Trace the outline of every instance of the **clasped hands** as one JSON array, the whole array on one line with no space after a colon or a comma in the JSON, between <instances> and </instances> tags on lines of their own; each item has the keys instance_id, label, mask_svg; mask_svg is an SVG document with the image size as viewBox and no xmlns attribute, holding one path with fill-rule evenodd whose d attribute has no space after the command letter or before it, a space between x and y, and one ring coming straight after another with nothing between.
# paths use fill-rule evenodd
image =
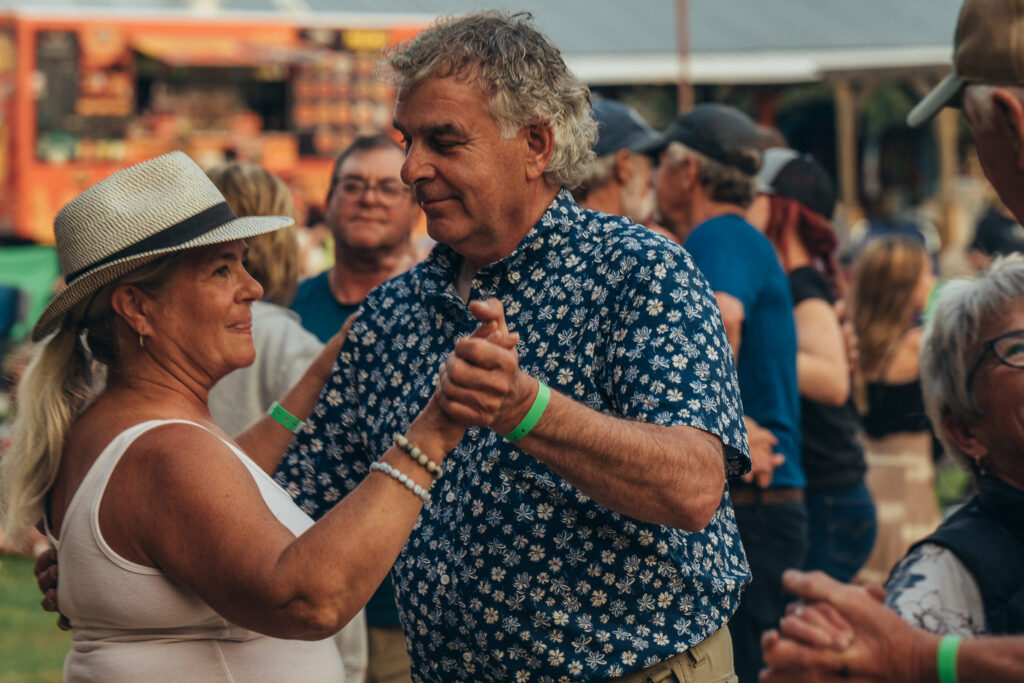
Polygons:
<instances>
[{"instance_id":1,"label":"clasped hands","mask_svg":"<svg viewBox=\"0 0 1024 683\"><path fill-rule=\"evenodd\" d=\"M520 370L517 349L519 335L508 331L504 317L503 305L496 298L469 302L469 311L481 323L472 334L459 340L440 368L434 397L445 415L451 420L465 427L477 426L488 427L501 434L511 431L527 411L537 390L537 381Z\"/></svg>"}]
</instances>

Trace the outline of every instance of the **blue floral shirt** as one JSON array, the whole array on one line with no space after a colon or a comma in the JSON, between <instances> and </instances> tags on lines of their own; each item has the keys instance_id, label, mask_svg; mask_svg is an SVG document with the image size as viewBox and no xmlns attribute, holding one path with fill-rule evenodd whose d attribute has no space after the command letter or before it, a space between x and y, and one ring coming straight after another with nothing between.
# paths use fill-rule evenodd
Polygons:
<instances>
[{"instance_id":1,"label":"blue floral shirt","mask_svg":"<svg viewBox=\"0 0 1024 683\"><path fill-rule=\"evenodd\" d=\"M641 669L700 643L730 618L750 577L727 493L709 525L697 534L635 520L594 502L554 472L489 429L472 428L445 461L446 474L437 484L392 572L415 681L595 681ZM749 469L745 430L731 350L711 290L684 250L628 219L582 210L564 190L512 254L480 271L472 283L471 298L498 297L503 303L509 329L520 334L521 369L577 401L606 414L663 425L689 425L717 434L723 442L729 475ZM389 448L393 432L404 432L432 395L438 367L459 337L471 333L477 324L454 289L461 256L439 244L425 262L368 294L312 416L287 453L276 476L306 512L318 519L367 475L369 465Z\"/></svg>"}]
</instances>

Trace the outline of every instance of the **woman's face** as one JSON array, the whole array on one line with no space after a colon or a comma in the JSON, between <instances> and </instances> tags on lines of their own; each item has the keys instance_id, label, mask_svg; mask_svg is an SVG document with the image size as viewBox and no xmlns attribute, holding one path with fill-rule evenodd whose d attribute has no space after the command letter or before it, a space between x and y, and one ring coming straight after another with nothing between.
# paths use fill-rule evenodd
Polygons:
<instances>
[{"instance_id":1,"label":"woman's face","mask_svg":"<svg viewBox=\"0 0 1024 683\"><path fill-rule=\"evenodd\" d=\"M1024 369L1012 367L1001 361L991 349L978 352L978 357L971 362L980 362L970 384L982 414L969 427L971 434L978 440L979 454L985 467L990 473L1024 490ZM1014 331L1024 331L1024 300L1001 317L980 329L979 340L986 341L997 338ZM1024 355L1024 336L1015 345L1013 335L1000 346L1002 355L1008 357Z\"/></svg>"},{"instance_id":2,"label":"woman's face","mask_svg":"<svg viewBox=\"0 0 1024 683\"><path fill-rule=\"evenodd\" d=\"M252 336L251 303L262 296L262 286L247 273L243 264L246 248L244 240L197 248L188 253L156 296L156 313L150 317L155 333L145 341L155 354L162 352L173 365L201 384L209 386L232 370L250 365L256 359Z\"/></svg>"},{"instance_id":3,"label":"woman's face","mask_svg":"<svg viewBox=\"0 0 1024 683\"><path fill-rule=\"evenodd\" d=\"M928 300L935 283L935 278L930 267L930 263L926 262L921 272L912 294L911 300L915 310L922 311L927 307Z\"/></svg>"}]
</instances>

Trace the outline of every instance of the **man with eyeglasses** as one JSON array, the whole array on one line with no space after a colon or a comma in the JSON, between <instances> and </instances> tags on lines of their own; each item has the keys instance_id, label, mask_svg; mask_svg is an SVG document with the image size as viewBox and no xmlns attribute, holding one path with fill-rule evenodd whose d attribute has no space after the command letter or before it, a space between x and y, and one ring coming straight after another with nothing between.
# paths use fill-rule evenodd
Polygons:
<instances>
[{"instance_id":1,"label":"man with eyeglasses","mask_svg":"<svg viewBox=\"0 0 1024 683\"><path fill-rule=\"evenodd\" d=\"M333 235L335 264L329 269L300 283L291 307L302 319L303 326L325 343L359 307L370 290L413 266L418 261L411 239L411 231L421 216L419 206L400 176L405 152L385 134L359 137L336 158L326 201L325 220ZM410 680L410 666L395 601L393 584L389 575L382 583L366 607L369 658L366 683L397 683Z\"/></svg>"},{"instance_id":2,"label":"man with eyeglasses","mask_svg":"<svg viewBox=\"0 0 1024 683\"><path fill-rule=\"evenodd\" d=\"M409 269L418 261L411 239L411 232L420 217L420 210L409 189L399 177L404 155L400 146L384 134L359 137L336 158L326 201L325 220L333 235L335 264L329 269L300 283L291 308L301 316L304 327L325 342L338 331L347 318L356 311L368 292L383 282Z\"/></svg>"}]
</instances>

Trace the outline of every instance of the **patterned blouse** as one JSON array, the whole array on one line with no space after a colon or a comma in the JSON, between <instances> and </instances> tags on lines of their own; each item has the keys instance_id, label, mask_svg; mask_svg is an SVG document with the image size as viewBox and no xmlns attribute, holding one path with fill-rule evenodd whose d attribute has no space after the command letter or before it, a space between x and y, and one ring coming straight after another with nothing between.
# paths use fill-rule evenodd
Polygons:
<instances>
[{"instance_id":1,"label":"patterned blouse","mask_svg":"<svg viewBox=\"0 0 1024 683\"><path fill-rule=\"evenodd\" d=\"M730 618L750 577L727 493L708 527L696 534L635 520L594 502L544 465L486 428L472 428L445 461L445 470L392 572L415 681L593 681L642 669L701 642ZM512 254L480 271L471 285L471 299L497 297L503 302L509 330L520 334L520 368L573 399L606 414L662 425L689 425L716 434L723 441L728 475L749 469L745 429L731 350L711 290L684 250L626 219L580 209L564 189ZM478 325L455 290L461 256L439 244L425 262L368 294L309 422L288 450L276 476L306 512L318 519L368 474L368 466L389 448L393 432L404 432L432 395L438 367L459 339Z\"/></svg>"}]
</instances>

